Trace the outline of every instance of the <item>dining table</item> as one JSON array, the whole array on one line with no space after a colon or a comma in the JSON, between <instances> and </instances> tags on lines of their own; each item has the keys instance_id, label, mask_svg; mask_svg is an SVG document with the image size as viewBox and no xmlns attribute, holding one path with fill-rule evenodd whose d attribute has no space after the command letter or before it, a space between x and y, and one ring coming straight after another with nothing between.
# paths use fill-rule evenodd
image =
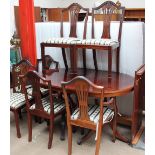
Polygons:
<instances>
[{"instance_id":1,"label":"dining table","mask_svg":"<svg viewBox=\"0 0 155 155\"><path fill-rule=\"evenodd\" d=\"M110 78L109 79L108 72L109 71L104 71L100 70L96 71L93 69L87 69L87 70L80 68L77 69L77 74L70 74L70 70L71 69L67 70L63 68L60 68L56 71L55 71L48 73L44 73L44 71L39 70L39 75L43 76L47 80L51 80L52 89L56 91L62 92L61 82L64 81L68 81L72 79L76 76L84 76L90 80L92 82L97 85L103 86L104 88L104 96L105 98L110 97L116 97L120 96L125 95L132 92L134 89L134 77L131 76L127 74L122 73L112 72L112 74ZM116 134L116 138L120 139L122 141L129 143L130 140L124 136L122 135L117 131ZM74 91L75 91L73 87L68 87L67 89L70 93L74 93ZM82 139L81 137L78 143L80 144L83 141L85 140L85 136L87 137L87 135L86 134ZM64 139L64 135L61 135L62 139ZM46 83L43 83L44 86L46 86ZM89 94L94 93L90 91Z\"/></svg>"}]
</instances>

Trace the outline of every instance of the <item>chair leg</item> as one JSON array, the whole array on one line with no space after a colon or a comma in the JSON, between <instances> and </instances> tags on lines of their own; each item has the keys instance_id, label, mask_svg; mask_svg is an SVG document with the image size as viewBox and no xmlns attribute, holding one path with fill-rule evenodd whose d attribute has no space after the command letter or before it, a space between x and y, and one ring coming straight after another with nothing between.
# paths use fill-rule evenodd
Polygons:
<instances>
[{"instance_id":1,"label":"chair leg","mask_svg":"<svg viewBox=\"0 0 155 155\"><path fill-rule=\"evenodd\" d=\"M51 149L53 138L53 134L54 124L54 120L52 119L50 120L49 129L49 138L48 145L48 149Z\"/></svg>"},{"instance_id":2,"label":"chair leg","mask_svg":"<svg viewBox=\"0 0 155 155\"><path fill-rule=\"evenodd\" d=\"M30 113L28 112L27 111L28 124L28 141L31 142L32 140L32 117Z\"/></svg>"},{"instance_id":3,"label":"chair leg","mask_svg":"<svg viewBox=\"0 0 155 155\"><path fill-rule=\"evenodd\" d=\"M72 126L70 125L68 125L68 155L71 155L72 153Z\"/></svg>"},{"instance_id":4,"label":"chair leg","mask_svg":"<svg viewBox=\"0 0 155 155\"><path fill-rule=\"evenodd\" d=\"M16 109L14 112L15 122L16 126L17 136L19 138L21 138L21 135L19 125L18 112Z\"/></svg>"},{"instance_id":5,"label":"chair leg","mask_svg":"<svg viewBox=\"0 0 155 155\"><path fill-rule=\"evenodd\" d=\"M80 128L81 131L81 135L84 135L85 131L85 129L84 128Z\"/></svg>"},{"instance_id":6,"label":"chair leg","mask_svg":"<svg viewBox=\"0 0 155 155\"><path fill-rule=\"evenodd\" d=\"M65 140L65 132L66 122L65 113L61 115L61 131L60 140Z\"/></svg>"},{"instance_id":7,"label":"chair leg","mask_svg":"<svg viewBox=\"0 0 155 155\"><path fill-rule=\"evenodd\" d=\"M19 118L22 119L21 109L19 109Z\"/></svg>"},{"instance_id":8,"label":"chair leg","mask_svg":"<svg viewBox=\"0 0 155 155\"><path fill-rule=\"evenodd\" d=\"M117 117L118 111L116 102L116 98L114 98L114 117L112 122L113 124L112 123L113 133L113 140L111 141L115 142L116 140L116 135L117 121Z\"/></svg>"},{"instance_id":9,"label":"chair leg","mask_svg":"<svg viewBox=\"0 0 155 155\"><path fill-rule=\"evenodd\" d=\"M98 133L97 137L96 146L95 155L99 155L100 144L102 137L101 138L102 134L102 126L99 126L98 129Z\"/></svg>"}]
</instances>

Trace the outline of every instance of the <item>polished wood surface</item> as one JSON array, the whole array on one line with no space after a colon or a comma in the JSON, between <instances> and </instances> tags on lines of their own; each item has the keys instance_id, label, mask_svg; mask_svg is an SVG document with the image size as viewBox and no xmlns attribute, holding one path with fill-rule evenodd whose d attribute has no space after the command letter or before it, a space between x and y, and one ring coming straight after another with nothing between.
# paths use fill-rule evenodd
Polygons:
<instances>
[{"instance_id":1,"label":"polished wood surface","mask_svg":"<svg viewBox=\"0 0 155 155\"><path fill-rule=\"evenodd\" d=\"M74 77L78 75L83 76L84 76L90 80L92 82L97 85L104 86L105 93L104 91L105 98L106 97L112 97L119 96L127 94L132 91L133 91L134 85L134 77L128 76L130 75L120 73L112 72L112 74L111 78L108 78L108 72L106 71L99 71L101 70L96 71L93 69L86 69L88 70L82 69L77 68L77 75L72 74L70 74L70 69L67 71L63 68L64 69L60 68L58 72L54 72L51 74L47 75L43 74L40 70L39 74L44 76L47 79L52 81L52 88L55 89L62 91L61 85L61 81L68 81L72 79ZM74 88L70 88L70 91L74 90L72 89Z\"/></svg>"}]
</instances>

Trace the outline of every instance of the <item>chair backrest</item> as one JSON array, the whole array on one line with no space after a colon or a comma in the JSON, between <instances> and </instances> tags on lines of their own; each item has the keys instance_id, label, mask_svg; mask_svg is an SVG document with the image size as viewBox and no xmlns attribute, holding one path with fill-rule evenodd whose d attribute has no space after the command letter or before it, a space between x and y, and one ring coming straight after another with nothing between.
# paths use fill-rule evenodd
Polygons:
<instances>
[{"instance_id":1,"label":"chair backrest","mask_svg":"<svg viewBox=\"0 0 155 155\"><path fill-rule=\"evenodd\" d=\"M55 61L50 55L45 55L44 60L45 58L45 67L43 67L47 70L51 70L50 69L54 71L58 70L59 62ZM42 59L37 59L37 72L39 69L39 62L42 62Z\"/></svg>"},{"instance_id":2,"label":"chair backrest","mask_svg":"<svg viewBox=\"0 0 155 155\"><path fill-rule=\"evenodd\" d=\"M13 65L12 70L12 78L13 92L19 92L23 91L21 89L21 84L20 80L19 75L23 75L25 74L30 70L34 70L36 69L28 60L24 59L22 60L18 63Z\"/></svg>"},{"instance_id":3,"label":"chair backrest","mask_svg":"<svg viewBox=\"0 0 155 155\"><path fill-rule=\"evenodd\" d=\"M29 95L26 89L26 86L28 82L32 87L32 98L34 99L35 109L37 111L39 111L45 113L42 102L43 102L42 99L42 95L40 90L44 87L45 84L47 88L48 87L49 92L49 96L48 100L50 101L51 114L53 111L53 106L52 97L51 80L47 80L43 77L42 77L35 71L29 71L23 76L21 76L23 89L24 89L24 93L26 98L26 104L28 108L29 108L31 104L30 103L29 98L28 100L29 96Z\"/></svg>"},{"instance_id":4,"label":"chair backrest","mask_svg":"<svg viewBox=\"0 0 155 155\"><path fill-rule=\"evenodd\" d=\"M60 34L62 38L64 34L63 33L63 24L64 18L63 20L64 14L65 12L66 14L66 10L69 14L70 26L70 32L69 37L75 37L76 39L77 35L76 31L77 29L77 24L80 11L86 12L86 18L85 16L84 26L83 39L85 39L86 38L87 24L89 9L87 8L83 8L80 4L76 3L72 3L71 5L66 8L62 9L61 16L61 27Z\"/></svg>"},{"instance_id":5,"label":"chair backrest","mask_svg":"<svg viewBox=\"0 0 155 155\"><path fill-rule=\"evenodd\" d=\"M145 108L145 65L142 65L135 73L134 90L134 101L133 108L132 121L133 123L132 128L132 138L134 138L136 134L140 128L140 127L142 123L142 118L143 114L142 113Z\"/></svg>"},{"instance_id":6,"label":"chair backrest","mask_svg":"<svg viewBox=\"0 0 155 155\"><path fill-rule=\"evenodd\" d=\"M105 1L105 2L100 5L100 6L93 8L92 9L92 38L96 37L94 36L94 19L98 20L97 18L98 16L99 20L103 21L103 31L101 37L102 38L106 38L110 39L111 38L110 33L110 25L111 21L119 21L120 25L119 26L119 30L118 41L121 41L121 39L122 25L124 18L125 7L123 7L114 3L115 2L109 1Z\"/></svg>"},{"instance_id":7,"label":"chair backrest","mask_svg":"<svg viewBox=\"0 0 155 155\"><path fill-rule=\"evenodd\" d=\"M99 98L100 100L100 119L103 120L102 115L101 115L103 112L103 103L104 87L100 86L98 86L94 84L86 78L82 76L78 76L67 82L62 82L62 87L65 99L67 114L67 119L69 119L71 118L71 114L69 106L68 95L68 91L72 90L76 95L78 100L79 115L78 120L90 122L90 119L88 113L88 98L89 96Z\"/></svg>"}]
</instances>

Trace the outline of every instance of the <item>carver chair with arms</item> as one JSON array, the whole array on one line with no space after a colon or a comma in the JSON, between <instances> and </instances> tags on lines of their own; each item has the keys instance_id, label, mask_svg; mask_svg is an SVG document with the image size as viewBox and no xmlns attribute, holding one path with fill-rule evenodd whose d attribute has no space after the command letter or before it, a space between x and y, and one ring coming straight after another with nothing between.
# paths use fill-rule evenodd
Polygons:
<instances>
[{"instance_id":1,"label":"carver chair with arms","mask_svg":"<svg viewBox=\"0 0 155 155\"><path fill-rule=\"evenodd\" d=\"M21 81L20 80L19 75L23 75L27 73L30 70L34 70L35 68L35 67L31 65L31 63L27 60L24 59L22 60L18 63L14 65L13 64L12 73L12 83L13 89L11 90L10 97L10 112L11 110L14 114L16 126L17 133L17 137L20 138L21 136L19 124L19 115L21 118L21 109L23 109L24 108L26 104L25 103L25 97L22 91ZM30 85L25 86L27 87L27 91L30 92L31 92L31 88ZM29 95L28 99L32 99L31 95L30 97Z\"/></svg>"},{"instance_id":2,"label":"carver chair with arms","mask_svg":"<svg viewBox=\"0 0 155 155\"><path fill-rule=\"evenodd\" d=\"M45 68L44 66L45 71L44 69L45 73L51 73L55 71L58 71L59 63L60 62L55 61L50 55L46 55L44 56L45 58ZM43 68L41 67L40 66L40 63L42 63L42 59L37 59L37 71L40 71L40 68Z\"/></svg>"},{"instance_id":3,"label":"carver chair with arms","mask_svg":"<svg viewBox=\"0 0 155 155\"><path fill-rule=\"evenodd\" d=\"M116 127L116 121L114 116L116 112L115 105L114 106L115 103L113 99L111 99L107 102L103 102L104 100L104 87L100 86L98 86L94 84L86 78L82 76L78 76L76 77L70 81L66 82L62 82L62 87L65 99L67 115L68 136L68 155L72 155L72 126L78 126L84 128L90 129L94 131L96 131L96 148L95 155L98 155L99 153L100 144L102 136L102 129L104 124L113 122L113 138L115 141ZM70 104L68 100L68 94L70 94L71 93L75 93L77 97L78 100L77 107L73 112L70 110ZM89 100L90 102L89 97L99 98L99 104L93 104L88 102Z\"/></svg>"}]
</instances>

